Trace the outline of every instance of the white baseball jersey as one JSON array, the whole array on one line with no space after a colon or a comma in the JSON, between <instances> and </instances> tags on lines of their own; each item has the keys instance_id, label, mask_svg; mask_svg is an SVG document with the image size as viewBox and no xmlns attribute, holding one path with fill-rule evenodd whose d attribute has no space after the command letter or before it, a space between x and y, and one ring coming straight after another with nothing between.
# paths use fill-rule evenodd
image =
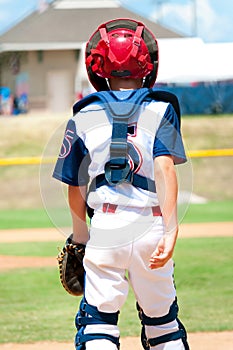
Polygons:
<instances>
[{"instance_id":1,"label":"white baseball jersey","mask_svg":"<svg viewBox=\"0 0 233 350\"><path fill-rule=\"evenodd\" d=\"M110 158L110 146L112 134L112 118L105 113L105 105L101 103L93 103L85 107L73 117L68 122L61 151L53 175L57 179L74 186L79 186L86 185L100 174L104 173L104 167L106 163ZM154 180L153 160L156 156L169 155L173 157L175 164L186 162L186 159L180 131L178 118L171 104L152 100L151 102L143 102L136 113L129 119L127 140L128 146L128 157L131 168L135 173ZM96 208L101 204L106 202L123 206L138 207L151 207L158 204L156 193L146 191L138 187L135 187L130 184L125 183L115 186L104 186L97 188L95 192L91 192L88 198L88 205L92 208ZM125 91L119 91L118 96L124 95Z\"/></svg>"}]
</instances>

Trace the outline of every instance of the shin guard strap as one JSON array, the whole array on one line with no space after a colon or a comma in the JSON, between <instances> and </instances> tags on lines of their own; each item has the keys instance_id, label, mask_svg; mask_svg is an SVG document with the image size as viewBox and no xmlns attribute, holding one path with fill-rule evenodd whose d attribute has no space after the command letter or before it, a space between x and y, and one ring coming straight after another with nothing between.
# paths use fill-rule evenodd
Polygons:
<instances>
[{"instance_id":1,"label":"shin guard strap","mask_svg":"<svg viewBox=\"0 0 233 350\"><path fill-rule=\"evenodd\" d=\"M76 316L76 320L75 321L77 329L81 328L80 327L92 324L104 324L117 325L118 321L119 311L118 312L108 313L99 311L95 306L91 305L86 302L85 298L83 298L80 304L80 309Z\"/></svg>"},{"instance_id":2,"label":"shin guard strap","mask_svg":"<svg viewBox=\"0 0 233 350\"><path fill-rule=\"evenodd\" d=\"M139 305L137 303L137 308L139 315L140 320L141 320L144 325L153 326L160 325L174 321L177 317L178 311L178 307L176 299L171 306L169 311L167 315L159 317L150 317L146 315L145 314Z\"/></svg>"},{"instance_id":3,"label":"shin guard strap","mask_svg":"<svg viewBox=\"0 0 233 350\"><path fill-rule=\"evenodd\" d=\"M103 339L108 340L115 344L119 350L120 347L119 338L105 333L90 333L88 334L83 334L81 335L77 334L75 340L75 342L76 348L81 345L84 344L89 341L94 340Z\"/></svg>"},{"instance_id":4,"label":"shin guard strap","mask_svg":"<svg viewBox=\"0 0 233 350\"><path fill-rule=\"evenodd\" d=\"M117 325L118 321L119 311L118 312L110 313L102 312L97 309L98 308L89 304L85 303L84 306L83 311L84 311L89 315L90 315L100 323L104 323L113 325Z\"/></svg>"},{"instance_id":5,"label":"shin guard strap","mask_svg":"<svg viewBox=\"0 0 233 350\"><path fill-rule=\"evenodd\" d=\"M160 344L169 342L170 341L174 341L180 339L182 339L184 336L184 331L182 330L178 330L178 331L166 334L163 335L158 337L149 339L147 340L150 346L154 347L155 346Z\"/></svg>"}]
</instances>

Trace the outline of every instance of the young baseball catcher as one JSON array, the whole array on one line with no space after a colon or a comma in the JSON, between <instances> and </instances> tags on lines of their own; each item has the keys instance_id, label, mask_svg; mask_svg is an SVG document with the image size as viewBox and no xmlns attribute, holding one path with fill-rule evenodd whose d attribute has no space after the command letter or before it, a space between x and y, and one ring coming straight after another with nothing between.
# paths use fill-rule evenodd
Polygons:
<instances>
[{"instance_id":1,"label":"young baseball catcher","mask_svg":"<svg viewBox=\"0 0 233 350\"><path fill-rule=\"evenodd\" d=\"M68 185L68 198L73 224L73 232L58 258L62 283L66 290L73 295L83 295L76 318L77 334L75 340L76 350L115 350L120 348L118 321L119 312L126 299L130 284L134 293L139 317L142 325L141 341L144 349L169 350L189 350L185 329L178 317L178 308L173 276L173 262L172 257L178 233L177 206L177 182L175 165L187 161L180 132L180 115L179 104L175 96L165 91L159 91L153 88L157 76L158 66L158 45L155 37L143 23L130 19L116 19L100 25L88 41L86 48L86 66L89 80L97 91L73 105L73 116L68 122L60 154L56 164L53 176ZM86 222L86 212L90 217L90 228Z\"/></svg>"}]
</instances>

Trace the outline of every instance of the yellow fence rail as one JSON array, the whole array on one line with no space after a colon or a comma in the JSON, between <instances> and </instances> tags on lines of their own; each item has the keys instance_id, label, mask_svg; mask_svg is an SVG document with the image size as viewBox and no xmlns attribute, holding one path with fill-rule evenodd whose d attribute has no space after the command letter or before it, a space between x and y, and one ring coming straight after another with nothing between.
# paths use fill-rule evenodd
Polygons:
<instances>
[{"instance_id":1,"label":"yellow fence rail","mask_svg":"<svg viewBox=\"0 0 233 350\"><path fill-rule=\"evenodd\" d=\"M44 164L55 163L57 157L10 157L8 158L0 158L0 166L6 166L25 165L35 165ZM198 150L191 150L187 152L187 156L190 158L207 157L218 157L233 156L233 148L229 149L220 149Z\"/></svg>"},{"instance_id":2,"label":"yellow fence rail","mask_svg":"<svg viewBox=\"0 0 233 350\"><path fill-rule=\"evenodd\" d=\"M33 165L54 163L56 160L56 158L54 157L11 157L7 158L0 158L0 166L5 166L24 165Z\"/></svg>"},{"instance_id":3,"label":"yellow fence rail","mask_svg":"<svg viewBox=\"0 0 233 350\"><path fill-rule=\"evenodd\" d=\"M192 150L187 152L188 157L192 158L201 157L218 157L229 156L233 156L233 148L229 148L231 149L218 149L200 150Z\"/></svg>"}]
</instances>

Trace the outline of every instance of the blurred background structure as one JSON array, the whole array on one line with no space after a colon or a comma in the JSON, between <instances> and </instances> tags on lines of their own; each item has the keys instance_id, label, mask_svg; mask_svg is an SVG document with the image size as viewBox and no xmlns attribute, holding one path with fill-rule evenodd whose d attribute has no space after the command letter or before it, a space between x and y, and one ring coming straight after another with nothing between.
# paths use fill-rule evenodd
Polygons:
<instances>
[{"instance_id":1,"label":"blurred background structure","mask_svg":"<svg viewBox=\"0 0 233 350\"><path fill-rule=\"evenodd\" d=\"M36 7L20 20L7 29L0 37L0 114L15 114L24 113L29 110L42 109L52 112L68 112L72 103L93 90L88 82L84 64L84 52L85 44L93 31L99 24L111 19L123 17L138 19L146 24L154 33L158 39L160 51L160 62L158 78L156 86L176 93L180 100L182 113L187 114L204 114L231 113L233 109L233 42L215 43L205 43L198 35L198 27L197 6L198 0L187 0L189 7L187 14L190 26L188 34L182 34L182 30L173 30L166 24L165 17L169 17L168 8L172 6L172 1L146 1L147 7L147 13L139 1L95 0L88 1L78 0L39 0ZM180 11L185 11L178 4L173 5L173 9L177 9L176 13L179 20ZM154 11L148 14L150 7Z\"/></svg>"},{"instance_id":2,"label":"blurred background structure","mask_svg":"<svg viewBox=\"0 0 233 350\"><path fill-rule=\"evenodd\" d=\"M134 17L144 22L160 38L182 37L180 35L138 15L120 6L117 2L112 0L104 1L56 0L41 10L41 7L25 18L1 36L1 85L10 88L12 92L18 96L23 92L28 95L30 109L45 108L55 112L62 112L69 109L73 102L87 93L90 89L85 70L83 59L84 44L89 38L94 29L101 23L115 17Z\"/></svg>"}]
</instances>

